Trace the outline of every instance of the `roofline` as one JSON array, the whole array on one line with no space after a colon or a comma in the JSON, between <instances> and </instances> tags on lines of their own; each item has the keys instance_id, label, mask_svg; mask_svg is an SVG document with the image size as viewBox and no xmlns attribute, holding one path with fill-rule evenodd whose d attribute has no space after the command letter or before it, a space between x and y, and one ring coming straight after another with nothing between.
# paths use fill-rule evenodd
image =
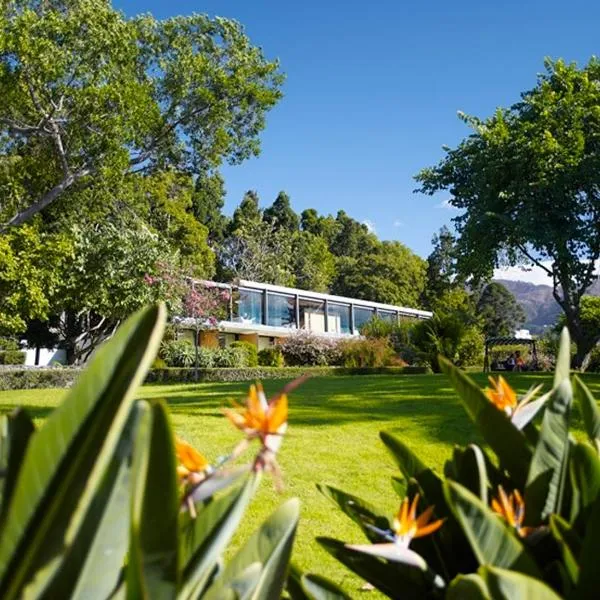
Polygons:
<instances>
[{"instance_id":1,"label":"roofline","mask_svg":"<svg viewBox=\"0 0 600 600\"><path fill-rule=\"evenodd\" d=\"M218 287L235 288L244 288L270 291L274 293L296 295L310 299L317 299L329 301L333 303L350 304L395 312L400 312L409 315L413 315L425 319L433 317L433 312L418 309L376 302L354 298L339 296L295 288L262 283L253 281L240 279L237 284L228 284L209 281L204 282Z\"/></svg>"}]
</instances>

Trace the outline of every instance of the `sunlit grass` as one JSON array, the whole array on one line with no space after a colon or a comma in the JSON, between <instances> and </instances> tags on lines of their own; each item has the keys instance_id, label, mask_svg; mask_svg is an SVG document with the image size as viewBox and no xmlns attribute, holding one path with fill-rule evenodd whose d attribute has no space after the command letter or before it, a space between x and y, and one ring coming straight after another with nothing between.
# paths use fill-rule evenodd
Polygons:
<instances>
[{"instance_id":1,"label":"sunlit grass","mask_svg":"<svg viewBox=\"0 0 600 600\"><path fill-rule=\"evenodd\" d=\"M315 489L315 482L327 483L362 497L391 514L399 502L390 485L390 476L398 474L378 437L379 430L389 430L400 436L425 461L440 472L454 445L480 441L445 377L440 375L418 376L368 376L317 378L308 381L291 396L290 403L290 429L281 450L279 460L285 476L286 488L283 497L275 493L272 482L266 480L253 504L242 533L246 535L286 497L295 496L302 501L302 515L294 556L301 567L326 575L346 587L353 596L357 595L359 583L315 544L314 536L329 536L353 542L363 541L357 528ZM177 434L193 444L212 460L227 452L239 441L239 434L221 414L230 399L240 399L248 386L242 383L211 384L194 385L144 386L139 393L140 398L163 398L168 401ZM26 406L40 423L60 400L65 390L0 391L0 410L7 411L18 405ZM522 393L534 384L544 383L547 390L551 385L551 376L536 374L507 374L510 383ZM600 376L587 376L586 380L596 397L600 397ZM268 396L284 385L279 381L266 381L265 385ZM475 378L484 387L487 378L479 373ZM579 428L579 417L575 410L575 426Z\"/></svg>"}]
</instances>

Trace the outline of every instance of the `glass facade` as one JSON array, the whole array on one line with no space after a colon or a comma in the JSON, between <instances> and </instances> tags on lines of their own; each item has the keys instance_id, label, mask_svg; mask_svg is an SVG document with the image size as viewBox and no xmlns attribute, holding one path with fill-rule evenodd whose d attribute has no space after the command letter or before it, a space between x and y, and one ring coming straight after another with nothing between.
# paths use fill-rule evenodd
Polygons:
<instances>
[{"instance_id":1,"label":"glass facade","mask_svg":"<svg viewBox=\"0 0 600 600\"><path fill-rule=\"evenodd\" d=\"M338 333L342 333L346 334L351 333L350 324L350 306L340 304L328 303L328 332Z\"/></svg>"},{"instance_id":2,"label":"glass facade","mask_svg":"<svg viewBox=\"0 0 600 600\"><path fill-rule=\"evenodd\" d=\"M325 324L325 317L324 302L319 300L312 300L301 298L299 299L300 321L300 328L309 330L316 333L322 333L326 331Z\"/></svg>"},{"instance_id":3,"label":"glass facade","mask_svg":"<svg viewBox=\"0 0 600 600\"><path fill-rule=\"evenodd\" d=\"M354 309L354 323L355 331L359 331L360 327L369 321L374 317L374 309L365 307L355 306Z\"/></svg>"},{"instance_id":4,"label":"glass facade","mask_svg":"<svg viewBox=\"0 0 600 600\"><path fill-rule=\"evenodd\" d=\"M247 321L256 324L263 324L263 294L259 291L244 289L239 289L239 295L237 321Z\"/></svg>"},{"instance_id":5,"label":"glass facade","mask_svg":"<svg viewBox=\"0 0 600 600\"><path fill-rule=\"evenodd\" d=\"M267 324L271 326L282 327L295 327L295 296L289 295L283 295L268 293L267 298L267 303L268 307L267 314Z\"/></svg>"},{"instance_id":6,"label":"glass facade","mask_svg":"<svg viewBox=\"0 0 600 600\"><path fill-rule=\"evenodd\" d=\"M388 311L379 309L377 314L380 319L388 322L395 323L397 322L397 313L396 313L392 311Z\"/></svg>"}]
</instances>

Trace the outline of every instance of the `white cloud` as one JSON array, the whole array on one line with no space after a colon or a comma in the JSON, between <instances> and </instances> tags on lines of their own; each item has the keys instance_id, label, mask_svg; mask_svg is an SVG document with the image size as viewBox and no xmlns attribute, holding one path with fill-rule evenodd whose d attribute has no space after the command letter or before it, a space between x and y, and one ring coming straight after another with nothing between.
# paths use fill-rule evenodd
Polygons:
<instances>
[{"instance_id":1,"label":"white cloud","mask_svg":"<svg viewBox=\"0 0 600 600\"><path fill-rule=\"evenodd\" d=\"M375 223L370 220L364 220L363 219L362 224L365 225L370 233L376 233Z\"/></svg>"},{"instance_id":2,"label":"white cloud","mask_svg":"<svg viewBox=\"0 0 600 600\"><path fill-rule=\"evenodd\" d=\"M395 220L393 224L394 227L403 227L405 223L400 220Z\"/></svg>"},{"instance_id":3,"label":"white cloud","mask_svg":"<svg viewBox=\"0 0 600 600\"><path fill-rule=\"evenodd\" d=\"M435 205L436 208L444 209L449 210L459 210L451 204L451 200L448 198Z\"/></svg>"},{"instance_id":4,"label":"white cloud","mask_svg":"<svg viewBox=\"0 0 600 600\"><path fill-rule=\"evenodd\" d=\"M515 281L521 281L531 283L537 285L545 285L552 286L552 278L541 268L537 266L530 267L512 266L510 267L503 267L494 270L494 279L501 279ZM551 262L541 263L550 266Z\"/></svg>"}]
</instances>

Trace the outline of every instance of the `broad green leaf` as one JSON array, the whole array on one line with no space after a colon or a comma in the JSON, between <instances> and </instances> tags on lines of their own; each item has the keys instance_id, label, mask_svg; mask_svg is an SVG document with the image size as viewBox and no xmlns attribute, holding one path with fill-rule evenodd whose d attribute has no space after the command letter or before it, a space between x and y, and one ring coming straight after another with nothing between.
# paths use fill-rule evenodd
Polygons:
<instances>
[{"instance_id":1,"label":"broad green leaf","mask_svg":"<svg viewBox=\"0 0 600 600\"><path fill-rule=\"evenodd\" d=\"M486 585L482 578L478 574L472 573L467 575L458 575L450 584L446 596L446 600L492 600Z\"/></svg>"},{"instance_id":2,"label":"broad green leaf","mask_svg":"<svg viewBox=\"0 0 600 600\"><path fill-rule=\"evenodd\" d=\"M480 568L479 573L486 583L490 591L491 597L495 600L560 600L560 596L544 583L543 581L521 573L509 570L489 566Z\"/></svg>"},{"instance_id":3,"label":"broad green leaf","mask_svg":"<svg viewBox=\"0 0 600 600\"><path fill-rule=\"evenodd\" d=\"M550 520L550 530L560 547L564 565L570 578L573 583L577 582L579 575L579 569L578 558L580 554L582 545L581 540L577 534L566 521L557 515L551 515Z\"/></svg>"},{"instance_id":4,"label":"broad green leaf","mask_svg":"<svg viewBox=\"0 0 600 600\"><path fill-rule=\"evenodd\" d=\"M459 448L455 449L453 458L455 477L460 484L481 499L484 504L488 505L488 492L490 485L488 480L485 455L477 445L471 444L463 450Z\"/></svg>"},{"instance_id":5,"label":"broad green leaf","mask_svg":"<svg viewBox=\"0 0 600 600\"><path fill-rule=\"evenodd\" d=\"M301 584L309 600L350 600L350 597L340 588L336 584L325 578L314 574L304 574L301 579Z\"/></svg>"},{"instance_id":6,"label":"broad green leaf","mask_svg":"<svg viewBox=\"0 0 600 600\"><path fill-rule=\"evenodd\" d=\"M580 405L585 429L590 441L595 445L597 452L600 452L600 410L590 390L580 378L576 375L574 378L574 395Z\"/></svg>"},{"instance_id":7,"label":"broad green leaf","mask_svg":"<svg viewBox=\"0 0 600 600\"><path fill-rule=\"evenodd\" d=\"M576 443L571 445L571 450L569 464L570 478L572 490L572 501L571 522L576 520L578 524L583 526L588 517L590 508L600 493L600 459L596 451L586 443Z\"/></svg>"},{"instance_id":8,"label":"broad green leaf","mask_svg":"<svg viewBox=\"0 0 600 600\"><path fill-rule=\"evenodd\" d=\"M196 539L194 543L197 549L184 565L182 587L178 598L182 600L198 597L207 584L218 560L237 529L241 521L246 508L256 490L261 474L253 473L242 488L236 492L231 503L229 495L219 501L214 501L208 504L195 520L194 535Z\"/></svg>"},{"instance_id":9,"label":"broad green leaf","mask_svg":"<svg viewBox=\"0 0 600 600\"><path fill-rule=\"evenodd\" d=\"M7 415L1 415L0 420L0 470L4 473L0 480L0 528L6 513L10 502L25 453L31 437L35 430L33 422L27 412L20 408Z\"/></svg>"},{"instance_id":10,"label":"broad green leaf","mask_svg":"<svg viewBox=\"0 0 600 600\"><path fill-rule=\"evenodd\" d=\"M580 569L578 583L575 590L574 600L591 600L598 597L598 590L600 590L600 569L598 566L598 558L600 554L600 496L597 496L592 507L590 517L586 524L582 550L579 560Z\"/></svg>"},{"instance_id":11,"label":"broad green leaf","mask_svg":"<svg viewBox=\"0 0 600 600\"><path fill-rule=\"evenodd\" d=\"M0 542L0 594L7 599L16 598L35 572L56 557L75 537L86 511L81 509L93 500L112 454L119 440L133 402L134 395L158 349L165 322L164 306L155 306L138 312L124 323L114 337L100 349L61 405L48 418L42 428L31 437L8 511Z\"/></svg>"},{"instance_id":12,"label":"broad green leaf","mask_svg":"<svg viewBox=\"0 0 600 600\"><path fill-rule=\"evenodd\" d=\"M250 596L255 600L276 600L280 598L285 582L287 570L299 517L300 506L298 500L292 498L278 508L260 527L237 553L218 577L205 596L207 600L216 600L219 596L220 590L225 587L226 583L236 578L252 564L259 562L262 566L260 576L255 588Z\"/></svg>"},{"instance_id":13,"label":"broad green leaf","mask_svg":"<svg viewBox=\"0 0 600 600\"><path fill-rule=\"evenodd\" d=\"M390 598L401 600L420 600L428 595L434 587L431 575L419 568L397 563L391 563L379 558L356 551L350 549L342 542L328 538L317 538L318 543L337 560Z\"/></svg>"},{"instance_id":14,"label":"broad green leaf","mask_svg":"<svg viewBox=\"0 0 600 600\"><path fill-rule=\"evenodd\" d=\"M471 545L476 557L481 565L490 565L517 570L524 573L539 577L540 573L536 564L514 532L507 524L476 496L456 482L446 481L445 488L449 504L453 509L454 513Z\"/></svg>"},{"instance_id":15,"label":"broad green leaf","mask_svg":"<svg viewBox=\"0 0 600 600\"><path fill-rule=\"evenodd\" d=\"M346 493L333 487L321 484L317 484L317 488L322 494L333 502L348 516L356 523L360 526L363 532L370 541L374 542L381 541L381 535L375 532L372 527L385 531L390 529L390 524L387 518L379 514L373 506L359 498Z\"/></svg>"},{"instance_id":16,"label":"broad green leaf","mask_svg":"<svg viewBox=\"0 0 600 600\"><path fill-rule=\"evenodd\" d=\"M134 571L136 578L141 576L142 580L135 582L131 589L136 591L143 590L150 595L160 598L174 598L178 585L178 553L179 549L178 532L179 505L173 433L169 423L165 405L159 402L151 404L149 418L149 436L145 433L136 440L135 454L132 477L133 481L131 525L131 546L128 560L136 567ZM128 587L128 597L133 597Z\"/></svg>"},{"instance_id":17,"label":"broad green leaf","mask_svg":"<svg viewBox=\"0 0 600 600\"><path fill-rule=\"evenodd\" d=\"M442 370L450 379L467 413L478 428L486 442L498 457L502 466L508 470L518 487L523 487L527 478L527 472L532 456L532 452L523 433L514 426L506 414L496 408L472 379L446 359L440 356L440 366Z\"/></svg>"},{"instance_id":18,"label":"broad green leaf","mask_svg":"<svg viewBox=\"0 0 600 600\"><path fill-rule=\"evenodd\" d=\"M570 441L569 436L569 427L572 398L572 388L568 378L562 380L554 390L545 411L538 441L531 464L525 491L525 502L527 509L525 516L526 524L531 525L539 525L541 521L546 520L552 512L561 514L565 489L568 482L568 462Z\"/></svg>"},{"instance_id":19,"label":"broad green leaf","mask_svg":"<svg viewBox=\"0 0 600 600\"><path fill-rule=\"evenodd\" d=\"M565 379L569 379L570 375L571 355L571 344L570 335L567 327L563 327L560 337L559 346L555 370L554 381L554 388L558 387Z\"/></svg>"}]
</instances>

